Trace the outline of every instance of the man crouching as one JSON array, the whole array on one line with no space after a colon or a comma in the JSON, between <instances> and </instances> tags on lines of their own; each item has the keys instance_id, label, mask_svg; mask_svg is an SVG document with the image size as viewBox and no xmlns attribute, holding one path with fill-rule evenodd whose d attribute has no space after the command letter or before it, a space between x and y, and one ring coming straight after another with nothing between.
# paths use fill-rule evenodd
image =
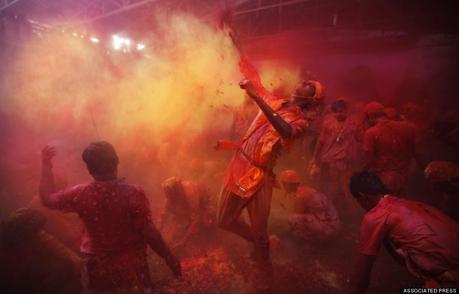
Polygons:
<instances>
[{"instance_id":1,"label":"man crouching","mask_svg":"<svg viewBox=\"0 0 459 294\"><path fill-rule=\"evenodd\" d=\"M362 221L360 229L359 246L360 256L351 283L350 293L364 293L369 285L372 268L377 254L382 246L401 264L405 266L414 276L425 280L425 287L452 286L456 287L459 282L459 254L457 250L459 246L459 224L434 208L422 203L399 198L391 194L377 175L365 171L353 175L350 182L350 190L357 201L367 212Z\"/></svg>"}]
</instances>

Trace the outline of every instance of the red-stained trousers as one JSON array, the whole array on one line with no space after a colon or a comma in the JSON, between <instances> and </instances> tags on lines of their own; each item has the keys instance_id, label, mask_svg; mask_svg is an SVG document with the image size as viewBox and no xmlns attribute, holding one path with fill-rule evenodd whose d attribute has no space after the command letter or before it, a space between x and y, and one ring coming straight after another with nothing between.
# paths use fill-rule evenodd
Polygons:
<instances>
[{"instance_id":1,"label":"red-stained trousers","mask_svg":"<svg viewBox=\"0 0 459 294\"><path fill-rule=\"evenodd\" d=\"M270 212L272 193L272 189L273 179L269 176L265 176L263 183L259 189L249 198L243 198L225 189L221 193L219 202L218 221L219 226L224 229L236 234L254 244L254 258L257 263L267 265L271 265L269 250L269 237L267 231L268 220ZM244 208L246 208L250 219L250 225L245 222L241 217Z\"/></svg>"}]
</instances>

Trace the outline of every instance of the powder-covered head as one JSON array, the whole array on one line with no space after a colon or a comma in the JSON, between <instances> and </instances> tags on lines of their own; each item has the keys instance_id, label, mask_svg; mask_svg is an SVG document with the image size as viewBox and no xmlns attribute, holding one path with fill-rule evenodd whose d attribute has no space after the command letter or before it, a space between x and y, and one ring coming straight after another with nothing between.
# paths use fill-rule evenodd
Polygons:
<instances>
[{"instance_id":1,"label":"powder-covered head","mask_svg":"<svg viewBox=\"0 0 459 294\"><path fill-rule=\"evenodd\" d=\"M119 161L117 154L114 148L110 143L104 141L100 141L91 143L88 147L86 147L82 154L82 158L86 165L90 174L97 178L105 178L113 176L116 172Z\"/></svg>"}]
</instances>

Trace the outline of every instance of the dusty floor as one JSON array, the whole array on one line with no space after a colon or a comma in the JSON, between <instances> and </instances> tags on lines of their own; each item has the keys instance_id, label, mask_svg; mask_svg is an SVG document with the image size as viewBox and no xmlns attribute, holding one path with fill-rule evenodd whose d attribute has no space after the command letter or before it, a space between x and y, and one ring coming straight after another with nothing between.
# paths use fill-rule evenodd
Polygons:
<instances>
[{"instance_id":1,"label":"dusty floor","mask_svg":"<svg viewBox=\"0 0 459 294\"><path fill-rule=\"evenodd\" d=\"M348 278L353 268L358 253L356 239L359 225L355 225L343 232L337 240L327 245L311 245L295 238L287 232L284 208L280 205L280 201L274 199L272 213L270 221L270 233L276 235L280 241L280 247L272 251L272 256L275 276L273 293L345 293ZM161 293L254 293L250 278L252 265L248 258L250 247L243 241L228 233L221 231L217 231L215 236L208 238L220 241L211 241L202 248L193 254L188 252L182 256L183 276L180 280L173 280L172 276L164 264L158 257L151 256L151 265L152 277L156 285L156 292ZM420 286L423 282L413 277L401 266L394 261L383 249L378 257L373 270L371 284L367 293L399 293L400 288L410 286Z\"/></svg>"}]
</instances>

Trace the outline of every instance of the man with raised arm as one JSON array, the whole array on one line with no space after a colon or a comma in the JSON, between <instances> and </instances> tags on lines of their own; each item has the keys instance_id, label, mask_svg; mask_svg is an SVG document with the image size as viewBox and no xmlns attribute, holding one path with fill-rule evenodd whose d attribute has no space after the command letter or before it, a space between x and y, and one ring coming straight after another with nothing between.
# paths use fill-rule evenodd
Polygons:
<instances>
[{"instance_id":1,"label":"man with raised arm","mask_svg":"<svg viewBox=\"0 0 459 294\"><path fill-rule=\"evenodd\" d=\"M116 292L137 293L151 293L152 289L146 255L147 244L163 258L177 277L181 275L181 267L179 262L170 251L152 221L149 203L143 190L139 187L127 183L117 175L118 157L112 145L106 142L93 142L82 152L82 158L94 180L92 183L79 185L59 191L55 191L52 167L52 159L56 153L55 148L48 146L42 150L42 171L39 196L42 202L48 208L77 213L84 223L85 230L82 237L80 249L83 256L82 283L84 293L112 293Z\"/></svg>"},{"instance_id":2,"label":"man with raised arm","mask_svg":"<svg viewBox=\"0 0 459 294\"><path fill-rule=\"evenodd\" d=\"M293 139L297 138L308 126L306 112L317 106L324 99L324 90L319 82L310 80L300 83L290 99L282 99L273 95L263 87L257 72L250 64L246 57L242 57L240 63L241 69L246 79L239 84L256 103L260 110L242 140L239 144L225 144L236 150L228 168L219 202L218 215L218 223L220 227L238 235L254 245L253 255L257 268L271 272L271 266L267 226L271 203L272 187L274 177L273 170L277 159L282 149L288 148ZM250 218L251 226L240 219L243 209L247 209Z\"/></svg>"}]
</instances>

